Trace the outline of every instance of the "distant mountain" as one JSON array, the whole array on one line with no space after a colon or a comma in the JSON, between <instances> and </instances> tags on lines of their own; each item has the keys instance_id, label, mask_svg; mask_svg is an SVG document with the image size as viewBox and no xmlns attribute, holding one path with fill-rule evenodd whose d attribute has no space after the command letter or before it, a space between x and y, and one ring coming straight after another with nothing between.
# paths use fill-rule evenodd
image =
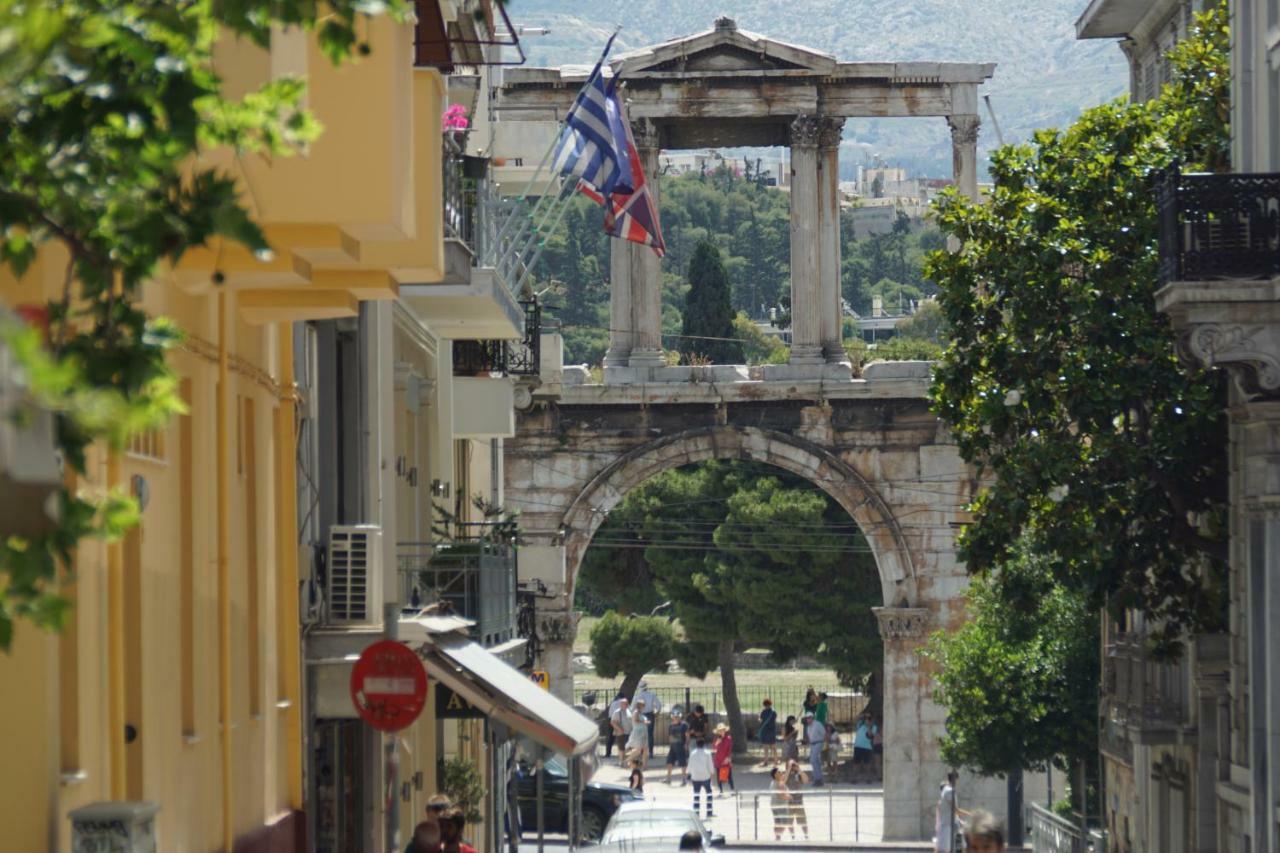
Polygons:
<instances>
[{"instance_id":1,"label":"distant mountain","mask_svg":"<svg viewBox=\"0 0 1280 853\"><path fill-rule=\"evenodd\" d=\"M714 0L510 0L509 11L516 25L550 28L547 36L528 34L522 39L531 65L593 64L613 27L622 23L614 54L709 29L718 15L732 16L742 29L826 51L846 60L912 60L997 61L994 79L979 92L990 97L1006 142L1025 140L1034 129L1069 124L1083 109L1121 95L1127 85L1126 63L1114 42L1075 40L1074 23L1088 0ZM945 122L940 119L895 119L891 120L851 120L845 128L844 172L869 153L933 177L950 173L950 144ZM981 146L985 151L996 144L995 132L984 108Z\"/></svg>"}]
</instances>

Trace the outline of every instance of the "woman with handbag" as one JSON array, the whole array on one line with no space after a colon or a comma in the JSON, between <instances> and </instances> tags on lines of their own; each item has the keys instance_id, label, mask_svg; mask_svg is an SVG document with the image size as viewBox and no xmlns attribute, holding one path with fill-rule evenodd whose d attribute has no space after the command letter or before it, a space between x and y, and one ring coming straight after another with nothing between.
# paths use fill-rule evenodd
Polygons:
<instances>
[{"instance_id":1,"label":"woman with handbag","mask_svg":"<svg viewBox=\"0 0 1280 853\"><path fill-rule=\"evenodd\" d=\"M715 728L717 737L714 750L714 763L716 768L719 793L723 796L725 783L728 782L731 791L736 791L733 780L732 767L733 740L727 725L722 723Z\"/></svg>"}]
</instances>

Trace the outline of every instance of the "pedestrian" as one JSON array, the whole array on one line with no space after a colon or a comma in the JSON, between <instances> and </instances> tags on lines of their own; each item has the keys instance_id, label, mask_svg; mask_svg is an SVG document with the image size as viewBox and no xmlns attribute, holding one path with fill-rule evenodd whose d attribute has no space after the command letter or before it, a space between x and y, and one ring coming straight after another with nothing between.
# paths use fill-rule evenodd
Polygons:
<instances>
[{"instance_id":1,"label":"pedestrian","mask_svg":"<svg viewBox=\"0 0 1280 853\"><path fill-rule=\"evenodd\" d=\"M643 795L644 781L643 772L639 761L633 759L631 765L631 770L629 778L629 788L639 794Z\"/></svg>"},{"instance_id":2,"label":"pedestrian","mask_svg":"<svg viewBox=\"0 0 1280 853\"><path fill-rule=\"evenodd\" d=\"M855 784L865 780L872 771L873 749L872 735L879 729L873 724L870 712L864 712L857 723L854 739L853 772L853 780Z\"/></svg>"},{"instance_id":3,"label":"pedestrian","mask_svg":"<svg viewBox=\"0 0 1280 853\"><path fill-rule=\"evenodd\" d=\"M781 758L783 762L798 761L799 757L799 734L796 724L796 717L790 714L786 720L784 726L781 750Z\"/></svg>"},{"instance_id":4,"label":"pedestrian","mask_svg":"<svg viewBox=\"0 0 1280 853\"><path fill-rule=\"evenodd\" d=\"M440 825L442 838L441 849L442 853L477 853L476 848L463 841L466 823L465 814L461 808L454 806L446 811Z\"/></svg>"},{"instance_id":5,"label":"pedestrian","mask_svg":"<svg viewBox=\"0 0 1280 853\"><path fill-rule=\"evenodd\" d=\"M958 773L949 770L945 781L941 786L935 816L935 853L956 853L956 833L959 825L958 818L969 813L957 807L955 788Z\"/></svg>"},{"instance_id":6,"label":"pedestrian","mask_svg":"<svg viewBox=\"0 0 1280 853\"><path fill-rule=\"evenodd\" d=\"M792 836L794 839L794 828L791 807L791 795L786 784L786 773L775 766L770 771L770 801L774 823L775 841L780 841L785 828L790 827Z\"/></svg>"},{"instance_id":7,"label":"pedestrian","mask_svg":"<svg viewBox=\"0 0 1280 853\"><path fill-rule=\"evenodd\" d=\"M809 830L803 796L803 787L809 783L809 778L798 761L793 760L788 763L786 783L791 796L791 808L793 824L800 826L804 834L805 840L809 840ZM794 828L791 835L794 837Z\"/></svg>"},{"instance_id":8,"label":"pedestrian","mask_svg":"<svg viewBox=\"0 0 1280 853\"><path fill-rule=\"evenodd\" d=\"M670 785L673 768L680 767L682 785L687 782L688 751L686 739L689 728L688 723L684 722L681 713L678 709L672 711L669 729L669 747L666 759L666 783Z\"/></svg>"},{"instance_id":9,"label":"pedestrian","mask_svg":"<svg viewBox=\"0 0 1280 853\"><path fill-rule=\"evenodd\" d=\"M877 722L873 728L872 736L873 752L873 757L872 776L873 780L878 781L883 779L883 727L882 722Z\"/></svg>"},{"instance_id":10,"label":"pedestrian","mask_svg":"<svg viewBox=\"0 0 1280 853\"><path fill-rule=\"evenodd\" d=\"M829 710L828 699L828 694L824 692L820 692L817 696L817 700L814 709L815 719L823 725L828 731L830 728L828 721Z\"/></svg>"},{"instance_id":11,"label":"pedestrian","mask_svg":"<svg viewBox=\"0 0 1280 853\"><path fill-rule=\"evenodd\" d=\"M728 726L722 723L715 728L717 738L715 742L714 757L714 764L716 769L719 793L723 796L725 782L728 782L731 791L736 791L733 780L732 767L733 739Z\"/></svg>"},{"instance_id":12,"label":"pedestrian","mask_svg":"<svg viewBox=\"0 0 1280 853\"><path fill-rule=\"evenodd\" d=\"M645 701L637 698L632 716L632 725L626 745L628 756L632 759L638 759L641 767L646 767L649 748L647 720L645 716Z\"/></svg>"},{"instance_id":13,"label":"pedestrian","mask_svg":"<svg viewBox=\"0 0 1280 853\"><path fill-rule=\"evenodd\" d=\"M693 786L693 810L696 815L699 810L700 792L705 791L706 795L706 819L710 820L713 816L713 807L711 781L715 771L714 758L706 751L706 742L704 738L698 738L695 742L694 747L689 754L688 776Z\"/></svg>"},{"instance_id":14,"label":"pedestrian","mask_svg":"<svg viewBox=\"0 0 1280 853\"><path fill-rule=\"evenodd\" d=\"M415 827L411 841L406 849L406 853L438 853L441 845L441 826L434 818L418 823Z\"/></svg>"},{"instance_id":15,"label":"pedestrian","mask_svg":"<svg viewBox=\"0 0 1280 853\"><path fill-rule=\"evenodd\" d=\"M689 727L688 734L688 741L691 743L700 738L705 740L709 734L708 727L709 723L703 705L699 704L694 706L693 711L689 717L688 722Z\"/></svg>"},{"instance_id":16,"label":"pedestrian","mask_svg":"<svg viewBox=\"0 0 1280 853\"><path fill-rule=\"evenodd\" d=\"M649 688L647 681L641 680L638 685L639 689L636 698L642 700L645 704L648 733L648 743L652 746L655 742L655 729L657 716L662 710L663 705L658 695Z\"/></svg>"},{"instance_id":17,"label":"pedestrian","mask_svg":"<svg viewBox=\"0 0 1280 853\"><path fill-rule=\"evenodd\" d=\"M606 740L606 748L605 759L610 758L617 733L613 724L613 720L618 711L627 700L620 692L608 707L607 716L609 723ZM620 748L624 748L624 745L620 743Z\"/></svg>"},{"instance_id":18,"label":"pedestrian","mask_svg":"<svg viewBox=\"0 0 1280 853\"><path fill-rule=\"evenodd\" d=\"M803 720L805 715L816 712L817 702L817 697L816 692L811 685L807 690L802 704L801 719ZM807 745L809 742L807 730L802 729L801 733L802 743Z\"/></svg>"},{"instance_id":19,"label":"pedestrian","mask_svg":"<svg viewBox=\"0 0 1280 853\"><path fill-rule=\"evenodd\" d=\"M813 785L818 788L824 785L822 758L822 751L826 738L826 729L821 723L817 721L813 712L806 712L803 719L804 730L808 737L810 754L809 755L813 778Z\"/></svg>"},{"instance_id":20,"label":"pedestrian","mask_svg":"<svg viewBox=\"0 0 1280 853\"><path fill-rule=\"evenodd\" d=\"M771 698L764 698L763 703L763 708L760 714L760 724L758 732L758 738L764 750L764 762L769 765L777 762L777 713L772 706Z\"/></svg>"},{"instance_id":21,"label":"pedestrian","mask_svg":"<svg viewBox=\"0 0 1280 853\"><path fill-rule=\"evenodd\" d=\"M620 766L626 768L626 754L628 747L628 742L633 726L632 718L628 699L624 696L617 701L617 709L610 717L611 730L619 741L620 759Z\"/></svg>"},{"instance_id":22,"label":"pedestrian","mask_svg":"<svg viewBox=\"0 0 1280 853\"><path fill-rule=\"evenodd\" d=\"M1006 848L1003 824L990 813L984 810L975 810L970 814L964 833L966 853L1004 853Z\"/></svg>"}]
</instances>

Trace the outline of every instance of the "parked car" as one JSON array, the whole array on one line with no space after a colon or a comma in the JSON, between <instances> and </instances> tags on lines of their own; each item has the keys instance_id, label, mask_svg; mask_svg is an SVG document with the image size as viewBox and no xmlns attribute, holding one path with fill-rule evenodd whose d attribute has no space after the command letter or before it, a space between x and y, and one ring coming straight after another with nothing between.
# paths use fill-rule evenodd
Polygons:
<instances>
[{"instance_id":1,"label":"parked car","mask_svg":"<svg viewBox=\"0 0 1280 853\"><path fill-rule=\"evenodd\" d=\"M685 833L692 829L697 831L702 837L704 850L725 845L725 837L711 833L692 809L675 807L651 801L623 802L610 820L601 839L601 844L607 851L611 844L619 849L634 850L647 849L651 846L657 849L675 850Z\"/></svg>"},{"instance_id":2,"label":"parked car","mask_svg":"<svg viewBox=\"0 0 1280 853\"><path fill-rule=\"evenodd\" d=\"M581 798L582 807L581 830L583 839L594 841L599 839L610 819L622 804L643 799L627 786L591 781L584 787ZM558 757L544 762L542 771L544 799L544 830L549 833L564 833L568 832L569 776L565 763ZM537 780L532 766L522 762L517 796L520 810L521 827L524 833L537 832Z\"/></svg>"}]
</instances>

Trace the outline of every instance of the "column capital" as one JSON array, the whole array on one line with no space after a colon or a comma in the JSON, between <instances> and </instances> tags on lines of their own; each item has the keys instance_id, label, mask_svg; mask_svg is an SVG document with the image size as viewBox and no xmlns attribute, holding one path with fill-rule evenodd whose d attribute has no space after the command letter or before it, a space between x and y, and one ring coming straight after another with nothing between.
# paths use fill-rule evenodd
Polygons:
<instances>
[{"instance_id":1,"label":"column capital","mask_svg":"<svg viewBox=\"0 0 1280 853\"><path fill-rule=\"evenodd\" d=\"M631 129L634 141L638 150L651 149L660 149L660 135L658 127L651 119L631 119Z\"/></svg>"},{"instance_id":2,"label":"column capital","mask_svg":"<svg viewBox=\"0 0 1280 853\"><path fill-rule=\"evenodd\" d=\"M789 139L791 147L803 147L816 148L819 144L822 127L822 119L814 115L798 115L791 123L789 127Z\"/></svg>"},{"instance_id":3,"label":"column capital","mask_svg":"<svg viewBox=\"0 0 1280 853\"><path fill-rule=\"evenodd\" d=\"M821 149L837 149L841 143L843 127L846 121L844 117L823 116L819 118L819 133L818 144Z\"/></svg>"},{"instance_id":4,"label":"column capital","mask_svg":"<svg viewBox=\"0 0 1280 853\"><path fill-rule=\"evenodd\" d=\"M886 640L922 638L929 628L930 612L927 608L914 607L873 607L872 610L876 617L882 638Z\"/></svg>"},{"instance_id":5,"label":"column capital","mask_svg":"<svg viewBox=\"0 0 1280 853\"><path fill-rule=\"evenodd\" d=\"M975 114L964 114L947 116L947 121L951 131L953 144L976 144L978 137L981 122L979 117Z\"/></svg>"}]
</instances>

